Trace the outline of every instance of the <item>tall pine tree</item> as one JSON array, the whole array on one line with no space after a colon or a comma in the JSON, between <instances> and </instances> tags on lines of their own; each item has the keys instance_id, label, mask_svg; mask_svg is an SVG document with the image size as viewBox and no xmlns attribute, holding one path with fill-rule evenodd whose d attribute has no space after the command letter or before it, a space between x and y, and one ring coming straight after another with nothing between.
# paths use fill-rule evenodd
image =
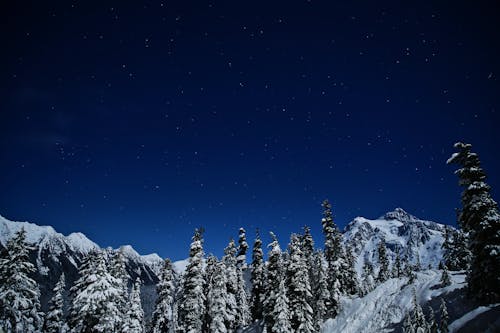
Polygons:
<instances>
[{"instance_id":1,"label":"tall pine tree","mask_svg":"<svg viewBox=\"0 0 500 333\"><path fill-rule=\"evenodd\" d=\"M315 284L316 288L314 295L313 305L314 315L314 326L316 331L319 331L325 319L326 319L327 309L330 299L330 292L328 289L328 284L326 271L323 263L324 259L322 252L317 252L315 256L315 266L317 274L316 275L317 283Z\"/></svg>"},{"instance_id":2,"label":"tall pine tree","mask_svg":"<svg viewBox=\"0 0 500 333\"><path fill-rule=\"evenodd\" d=\"M280 281L285 278L282 277L283 271L282 272L283 266L282 252L278 241L275 235L271 231L272 242L267 246L271 248L268 254L268 261L266 278L267 284L265 285L264 312L265 325L268 333L274 332L273 329L276 323L275 311L275 307L280 290Z\"/></svg>"},{"instance_id":3,"label":"tall pine tree","mask_svg":"<svg viewBox=\"0 0 500 333\"><path fill-rule=\"evenodd\" d=\"M29 275L35 271L35 267L29 260L29 251L31 248L26 241L26 233L23 227L8 241L4 250L0 258L0 328L2 328L8 333L40 332L43 324L43 314L40 310L40 293L38 285Z\"/></svg>"},{"instance_id":4,"label":"tall pine tree","mask_svg":"<svg viewBox=\"0 0 500 333\"><path fill-rule=\"evenodd\" d=\"M172 268L172 263L169 258L165 259L161 273L160 280L156 288L156 292L159 296L156 300L155 309L153 313L153 333L173 333L174 325L174 316L173 318L175 295L175 283L174 272Z\"/></svg>"},{"instance_id":5,"label":"tall pine tree","mask_svg":"<svg viewBox=\"0 0 500 333\"><path fill-rule=\"evenodd\" d=\"M449 317L446 304L444 300L445 299L441 299L440 312L440 317L439 332L442 333L447 333L449 332L448 323Z\"/></svg>"},{"instance_id":6,"label":"tall pine tree","mask_svg":"<svg viewBox=\"0 0 500 333\"><path fill-rule=\"evenodd\" d=\"M471 145L458 142L453 146L459 151L454 153L446 163L451 164L457 164L461 167L455 171L459 178L459 185L465 188L461 195L462 207L458 217L460 226L469 234L469 248L472 254L470 266L467 276L468 290L470 295L483 303L496 303L500 301L500 253L500 216L497 203L491 198L490 187L485 181L486 175L481 166L479 158L476 153L471 152Z\"/></svg>"},{"instance_id":7,"label":"tall pine tree","mask_svg":"<svg viewBox=\"0 0 500 333\"><path fill-rule=\"evenodd\" d=\"M387 252L385 244L385 240L382 239L379 244L378 248L379 270L377 277L377 282L380 283L384 282L390 277L389 270L389 261L387 256Z\"/></svg>"},{"instance_id":8,"label":"tall pine tree","mask_svg":"<svg viewBox=\"0 0 500 333\"><path fill-rule=\"evenodd\" d=\"M44 333L66 333L69 329L65 321L64 314L64 293L66 284L65 277L64 273L61 273L59 281L56 284L53 290L53 295L49 303L49 310L45 318L44 329Z\"/></svg>"},{"instance_id":9,"label":"tall pine tree","mask_svg":"<svg viewBox=\"0 0 500 333\"><path fill-rule=\"evenodd\" d=\"M264 283L265 273L265 269L263 257L262 242L258 230L257 230L256 234L256 238L254 242L252 254L251 275L251 283L252 287L251 294L251 314L253 320L259 320L263 318L263 305L265 289Z\"/></svg>"},{"instance_id":10,"label":"tall pine tree","mask_svg":"<svg viewBox=\"0 0 500 333\"><path fill-rule=\"evenodd\" d=\"M286 273L287 279L288 292L289 308L291 316L291 320L290 320L292 328L295 332L301 332L306 333L313 332L314 328L313 321L313 311L309 301L312 297L309 281L308 267L306 261L306 257L301 248L301 243L299 237L295 234L291 236L289 248L289 260Z\"/></svg>"},{"instance_id":11,"label":"tall pine tree","mask_svg":"<svg viewBox=\"0 0 500 333\"><path fill-rule=\"evenodd\" d=\"M198 333L202 331L203 317L205 310L205 296L203 290L203 256L204 258L203 246L202 229L196 229L190 247L189 262L184 275L183 282L182 294L178 310L178 332L189 333Z\"/></svg>"},{"instance_id":12,"label":"tall pine tree","mask_svg":"<svg viewBox=\"0 0 500 333\"><path fill-rule=\"evenodd\" d=\"M141 281L138 277L132 288L129 298L127 314L127 320L124 326L124 332L129 333L144 333L144 312L141 303L140 293L141 291Z\"/></svg>"},{"instance_id":13,"label":"tall pine tree","mask_svg":"<svg viewBox=\"0 0 500 333\"><path fill-rule=\"evenodd\" d=\"M223 262L215 262L213 273L210 281L208 295L207 294L208 302L208 311L207 311L209 320L208 325L209 329L208 332L215 333L225 333L229 331L226 326L227 310L226 300L227 290L227 284L225 270L226 268Z\"/></svg>"}]
</instances>

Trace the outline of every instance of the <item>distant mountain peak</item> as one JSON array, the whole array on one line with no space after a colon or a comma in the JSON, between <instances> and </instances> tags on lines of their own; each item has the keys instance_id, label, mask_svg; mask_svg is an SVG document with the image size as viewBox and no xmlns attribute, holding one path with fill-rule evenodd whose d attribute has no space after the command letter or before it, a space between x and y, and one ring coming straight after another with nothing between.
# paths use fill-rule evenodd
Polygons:
<instances>
[{"instance_id":1,"label":"distant mountain peak","mask_svg":"<svg viewBox=\"0 0 500 333\"><path fill-rule=\"evenodd\" d=\"M381 217L380 218L380 219L389 220L396 220L402 222L411 222L420 220L416 217L405 211L403 208L397 207L392 211L388 212Z\"/></svg>"}]
</instances>

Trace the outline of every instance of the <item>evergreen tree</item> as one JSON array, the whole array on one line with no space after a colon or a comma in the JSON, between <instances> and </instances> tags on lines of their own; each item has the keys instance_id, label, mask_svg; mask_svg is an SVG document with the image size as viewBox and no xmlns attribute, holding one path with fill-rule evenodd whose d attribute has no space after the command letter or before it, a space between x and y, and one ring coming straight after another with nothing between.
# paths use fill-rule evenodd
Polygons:
<instances>
[{"instance_id":1,"label":"evergreen tree","mask_svg":"<svg viewBox=\"0 0 500 333\"><path fill-rule=\"evenodd\" d=\"M237 251L234 240L232 238L228 245L224 250L225 255L223 256L222 260L225 265L226 281L227 286L226 305L226 328L231 331L235 330L238 325L238 304L237 300L238 288L238 277L236 263L236 255Z\"/></svg>"},{"instance_id":2,"label":"evergreen tree","mask_svg":"<svg viewBox=\"0 0 500 333\"><path fill-rule=\"evenodd\" d=\"M444 299L441 299L440 313L440 317L439 332L442 333L447 333L449 332L448 323L449 318L447 308Z\"/></svg>"},{"instance_id":3,"label":"evergreen tree","mask_svg":"<svg viewBox=\"0 0 500 333\"><path fill-rule=\"evenodd\" d=\"M451 164L457 164L461 167L455 172L459 178L459 185L464 187L461 198L462 208L459 214L459 224L469 235L469 242L468 246L472 254L470 268L467 274L468 293L483 303L496 303L500 301L500 258L500 216L497 203L492 198L490 192L490 186L485 183L486 175L481 166L478 155L471 151L471 144L457 143L453 146L458 150L446 163Z\"/></svg>"},{"instance_id":4,"label":"evergreen tree","mask_svg":"<svg viewBox=\"0 0 500 333\"><path fill-rule=\"evenodd\" d=\"M408 313L403 323L403 333L415 333L415 332L412 321L411 314Z\"/></svg>"},{"instance_id":5,"label":"evergreen tree","mask_svg":"<svg viewBox=\"0 0 500 333\"><path fill-rule=\"evenodd\" d=\"M271 329L267 329L269 333L280 333L303 332L308 332L306 331L293 330L291 324L290 320L291 316L288 305L289 301L287 297L287 289L285 285L285 278L280 274L278 282L278 289L276 292L276 301L275 301L272 313L273 321L273 325Z\"/></svg>"},{"instance_id":6,"label":"evergreen tree","mask_svg":"<svg viewBox=\"0 0 500 333\"><path fill-rule=\"evenodd\" d=\"M263 257L262 242L258 231L257 229L256 238L254 242L252 254L251 277L251 283L252 287L251 296L251 314L253 320L259 320L263 318L263 298L265 290L264 281L265 273L265 269Z\"/></svg>"},{"instance_id":7,"label":"evergreen tree","mask_svg":"<svg viewBox=\"0 0 500 333\"><path fill-rule=\"evenodd\" d=\"M451 279L446 266L447 265L443 265L443 269L440 282L443 286L447 286L451 285Z\"/></svg>"},{"instance_id":8,"label":"evergreen tree","mask_svg":"<svg viewBox=\"0 0 500 333\"><path fill-rule=\"evenodd\" d=\"M405 276L409 277L408 278L408 284L413 284L416 278L416 274L415 274L413 265L407 262L405 268Z\"/></svg>"},{"instance_id":9,"label":"evergreen tree","mask_svg":"<svg viewBox=\"0 0 500 333\"><path fill-rule=\"evenodd\" d=\"M203 320L205 309L205 297L202 286L204 281L203 276L203 255L204 257L203 246L202 229L196 229L190 247L189 262L184 275L182 293L178 310L178 332L189 333L199 333L202 329Z\"/></svg>"},{"instance_id":10,"label":"evergreen tree","mask_svg":"<svg viewBox=\"0 0 500 333\"><path fill-rule=\"evenodd\" d=\"M349 295L354 295L358 293L359 286L356 269L355 268L355 259L351 247L347 244L345 251L345 262L346 264L343 270L344 274L343 284L344 286L344 291Z\"/></svg>"},{"instance_id":11,"label":"evergreen tree","mask_svg":"<svg viewBox=\"0 0 500 333\"><path fill-rule=\"evenodd\" d=\"M208 296L211 286L212 280L214 276L215 271L218 260L214 255L210 254L206 260L206 264L204 274L204 283L203 287L205 298L205 311L204 315L203 322L202 332L210 332L211 319L210 316L210 300Z\"/></svg>"},{"instance_id":12,"label":"evergreen tree","mask_svg":"<svg viewBox=\"0 0 500 333\"><path fill-rule=\"evenodd\" d=\"M243 270L244 269L246 268L246 254L249 246L246 240L246 232L244 228L240 228L239 231L238 246L237 263L237 267Z\"/></svg>"},{"instance_id":13,"label":"evergreen tree","mask_svg":"<svg viewBox=\"0 0 500 333\"><path fill-rule=\"evenodd\" d=\"M379 244L378 248L379 270L377 277L377 282L380 283L385 282L389 277L389 261L387 256L387 252L385 244L385 241L382 239Z\"/></svg>"},{"instance_id":14,"label":"evergreen tree","mask_svg":"<svg viewBox=\"0 0 500 333\"><path fill-rule=\"evenodd\" d=\"M40 310L40 293L38 285L29 275L35 271L35 267L29 260L29 250L31 249L26 241L26 233L23 227L8 241L0 259L0 329L2 328L8 333L40 332L43 324L43 314Z\"/></svg>"},{"instance_id":15,"label":"evergreen tree","mask_svg":"<svg viewBox=\"0 0 500 333\"><path fill-rule=\"evenodd\" d=\"M367 294L373 290L375 286L373 274L373 266L371 262L369 260L365 259L363 266L362 277L362 288L361 286L362 295L366 295Z\"/></svg>"},{"instance_id":16,"label":"evergreen tree","mask_svg":"<svg viewBox=\"0 0 500 333\"><path fill-rule=\"evenodd\" d=\"M129 306L128 303L129 299L128 290L128 284L129 276L126 270L125 259L122 248L121 250L115 251L111 250L110 257L111 255L111 260L109 262L109 273L114 277L115 285L114 287L119 291L119 294L117 302L117 306L119 310L119 314L122 327L121 331L125 333L127 332L125 328L129 319L128 316L128 310Z\"/></svg>"},{"instance_id":17,"label":"evergreen tree","mask_svg":"<svg viewBox=\"0 0 500 333\"><path fill-rule=\"evenodd\" d=\"M289 262L287 268L287 276L288 296L290 316L290 321L292 328L295 332L305 332L303 333L313 332L313 310L309 303L309 301L312 297L309 281L309 273L305 255L302 251L301 246L301 242L298 236L294 234L291 237L289 248Z\"/></svg>"},{"instance_id":18,"label":"evergreen tree","mask_svg":"<svg viewBox=\"0 0 500 333\"><path fill-rule=\"evenodd\" d=\"M438 327L433 309L429 305L429 317L428 324L429 326L428 333L438 333Z\"/></svg>"},{"instance_id":19,"label":"evergreen tree","mask_svg":"<svg viewBox=\"0 0 500 333\"><path fill-rule=\"evenodd\" d=\"M396 257L393 267L392 273L392 277L397 278L399 278L403 276L403 272L401 263L400 252L398 251L397 250Z\"/></svg>"},{"instance_id":20,"label":"evergreen tree","mask_svg":"<svg viewBox=\"0 0 500 333\"><path fill-rule=\"evenodd\" d=\"M420 259L420 255L418 251L416 254L416 259L415 259L416 261L414 267L414 271L418 272L422 270L421 260Z\"/></svg>"},{"instance_id":21,"label":"evergreen tree","mask_svg":"<svg viewBox=\"0 0 500 333\"><path fill-rule=\"evenodd\" d=\"M413 303L414 307L413 318L413 327L416 333L426 333L428 329L428 326L424 315L421 307L417 300L415 287L413 290Z\"/></svg>"},{"instance_id":22,"label":"evergreen tree","mask_svg":"<svg viewBox=\"0 0 500 333\"><path fill-rule=\"evenodd\" d=\"M144 312L141 303L140 293L141 289L141 282L138 277L133 286L130 294L129 299L126 324L124 326L124 332L131 333L144 333Z\"/></svg>"},{"instance_id":23,"label":"evergreen tree","mask_svg":"<svg viewBox=\"0 0 500 333\"><path fill-rule=\"evenodd\" d=\"M99 333L116 332L121 330L123 322L119 312L119 302L121 295L121 290L116 288L118 281L108 272L103 254L100 250L88 254L84 259L79 269L79 278L71 289L73 295L69 318L69 324L73 333L88 333L86 332Z\"/></svg>"},{"instance_id":24,"label":"evergreen tree","mask_svg":"<svg viewBox=\"0 0 500 333\"><path fill-rule=\"evenodd\" d=\"M328 269L327 270L328 282L329 280L330 299L326 307L328 309L327 318L334 318L338 312L339 300L335 299L336 295L336 292L341 290L340 279L340 269L341 265L340 261L342 253L341 235L333 220L333 215L331 209L331 205L326 199L322 205L323 209L322 228L325 239L324 250L324 254Z\"/></svg>"},{"instance_id":25,"label":"evergreen tree","mask_svg":"<svg viewBox=\"0 0 500 333\"><path fill-rule=\"evenodd\" d=\"M152 333L173 333L174 323L173 313L174 307L175 293L174 274L171 262L169 258L165 259L161 274L160 279L157 285L157 297L153 314L152 325L153 326Z\"/></svg>"},{"instance_id":26,"label":"evergreen tree","mask_svg":"<svg viewBox=\"0 0 500 333\"><path fill-rule=\"evenodd\" d=\"M326 271L323 262L324 260L322 252L317 252L315 256L315 266L317 270L317 276L316 290L314 294L315 296L313 304L314 314L314 324L315 330L319 332L320 329L325 319L326 319L327 309L326 307L330 299L330 293L328 289L328 284Z\"/></svg>"},{"instance_id":27,"label":"evergreen tree","mask_svg":"<svg viewBox=\"0 0 500 333\"><path fill-rule=\"evenodd\" d=\"M209 284L208 301L208 317L210 318L209 327L209 332L214 333L225 333L229 331L226 327L227 307L226 302L227 288L227 284L225 270L225 266L223 262L217 262L214 266L214 270Z\"/></svg>"},{"instance_id":28,"label":"evergreen tree","mask_svg":"<svg viewBox=\"0 0 500 333\"><path fill-rule=\"evenodd\" d=\"M282 279L282 266L283 268L282 252L276 236L271 231L272 242L267 246L271 248L268 254L268 261L266 278L267 284L265 287L265 297L263 303L264 306L263 311L267 333L272 333L276 323L275 318L275 307L278 296L282 290L280 288L280 283Z\"/></svg>"},{"instance_id":29,"label":"evergreen tree","mask_svg":"<svg viewBox=\"0 0 500 333\"><path fill-rule=\"evenodd\" d=\"M64 306L64 293L66 282L64 273L61 273L59 281L56 284L53 290L53 296L49 303L49 310L45 318L44 329L44 333L66 333L69 329L65 322L64 314L63 310Z\"/></svg>"}]
</instances>

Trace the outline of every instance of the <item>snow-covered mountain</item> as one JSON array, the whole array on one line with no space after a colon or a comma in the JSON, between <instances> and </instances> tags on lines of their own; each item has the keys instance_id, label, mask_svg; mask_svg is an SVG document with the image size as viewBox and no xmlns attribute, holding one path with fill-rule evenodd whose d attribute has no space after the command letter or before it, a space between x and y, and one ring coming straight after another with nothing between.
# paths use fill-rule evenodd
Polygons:
<instances>
[{"instance_id":1,"label":"snow-covered mountain","mask_svg":"<svg viewBox=\"0 0 500 333\"><path fill-rule=\"evenodd\" d=\"M34 277L40 285L42 306L45 310L47 302L51 295L52 290L60 275L64 270L67 280L67 285L71 286L77 277L77 269L84 255L91 250L101 248L82 233L72 233L66 237L49 226L41 226L26 222L14 222L0 216L0 249L4 248L8 240L23 227L26 232L27 240L33 247L30 256L37 269ZM163 259L156 254L140 256L130 245L120 247L126 260L126 268L133 280L139 276L144 283L144 293L154 294L154 287L158 280L158 274L163 264ZM149 307L151 302L146 302L145 307Z\"/></svg>"},{"instance_id":2,"label":"snow-covered mountain","mask_svg":"<svg viewBox=\"0 0 500 333\"><path fill-rule=\"evenodd\" d=\"M399 252L402 259L407 258L411 263L415 263L420 260L422 267L437 267L442 258L442 251L441 246L444 240L445 225L434 222L422 220L408 213L401 208L396 208L395 210L387 213L377 219L372 220L362 217L357 217L346 226L343 237L345 243L351 246L353 252L357 258L356 267L359 274L365 261L377 263L378 261L377 247L381 240L385 240L388 255L392 262L396 257L396 253Z\"/></svg>"}]
</instances>

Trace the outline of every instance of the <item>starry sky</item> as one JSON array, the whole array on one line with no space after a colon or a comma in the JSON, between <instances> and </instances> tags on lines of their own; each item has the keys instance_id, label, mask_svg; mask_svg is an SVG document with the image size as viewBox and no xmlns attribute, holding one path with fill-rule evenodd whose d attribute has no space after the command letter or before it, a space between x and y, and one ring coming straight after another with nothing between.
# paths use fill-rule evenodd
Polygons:
<instances>
[{"instance_id":1,"label":"starry sky","mask_svg":"<svg viewBox=\"0 0 500 333\"><path fill-rule=\"evenodd\" d=\"M153 252L176 259L186 258L193 228L204 226L206 251L219 255L230 237L236 237L239 226L245 227L252 242L255 228L260 228L267 244L267 230L276 231L285 247L289 234L308 224L320 244L321 200L330 198L337 223L341 228L358 215L374 218L399 206L422 218L454 225L460 190L452 167L445 164L457 140L470 142L481 158L495 197L500 184L500 132L497 127L500 119L500 11L492 1L421 1L415 2L343 1L198 1L16 1L1 5L2 49L0 56L0 214L12 220L25 220L53 227L65 234L79 230L102 246L130 244L142 254Z\"/></svg>"}]
</instances>

